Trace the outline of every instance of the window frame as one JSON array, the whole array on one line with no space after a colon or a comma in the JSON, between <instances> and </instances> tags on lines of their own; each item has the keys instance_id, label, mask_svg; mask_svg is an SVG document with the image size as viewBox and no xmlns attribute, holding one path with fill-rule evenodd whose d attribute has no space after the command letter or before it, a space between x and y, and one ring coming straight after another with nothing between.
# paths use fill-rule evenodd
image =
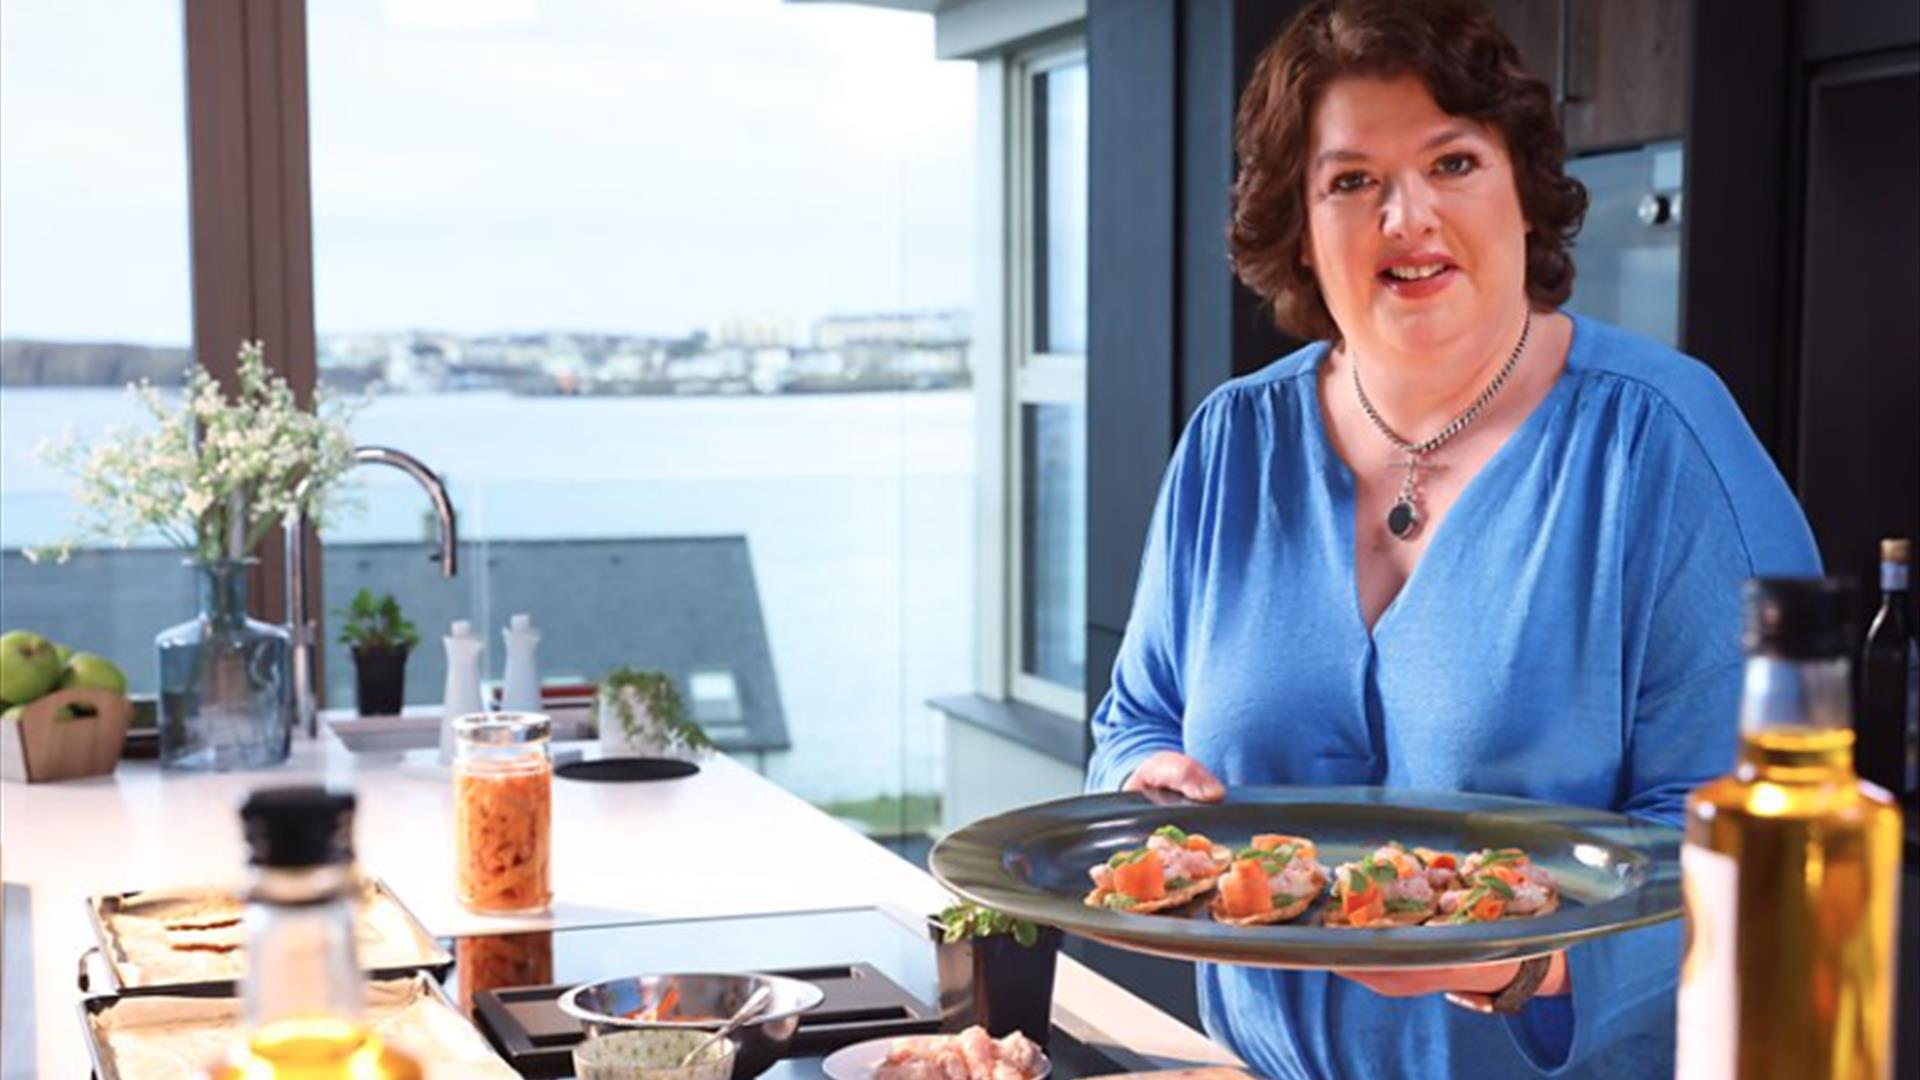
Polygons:
<instances>
[{"instance_id":1,"label":"window frame","mask_svg":"<svg viewBox=\"0 0 1920 1080\"><path fill-rule=\"evenodd\" d=\"M316 380L306 77L306 0L286 0L259 13L243 0L182 0L188 63L188 112L195 360L225 381L233 378L232 340L266 338L270 366L288 378L303 404L311 402ZM1088 57L1083 9L1068 3L1056 16L1078 16L1012 50L977 56L980 177L975 335L978 449L976 682L980 693L1086 719L1086 688L1047 681L1022 670L1026 600L1023 594L1024 458L1021 409L1030 404L1086 405L1086 355L1036 352L1034 212L1036 148L1031 144L1034 78ZM278 535L263 541L253 584L255 614L271 621L284 622L285 565ZM309 542L308 590L321 596L321 544Z\"/></svg>"},{"instance_id":2,"label":"window frame","mask_svg":"<svg viewBox=\"0 0 1920 1080\"><path fill-rule=\"evenodd\" d=\"M1004 528L994 542L1002 548L1005 571L998 583L1004 643L999 657L1006 697L1057 713L1084 718L1087 704L1084 686L1067 686L1024 670L1028 598L1025 593L1025 447L1023 409L1030 405L1086 406L1086 354L1037 351L1042 312L1037 310L1037 285L1046 271L1038 264L1036 236L1039 156L1033 114L1036 81L1051 71L1088 62L1085 34L1076 30L1010 54L1004 66L1002 167L1008 192L1006 203L1007 251L1005 261L1005 388L998 403L1003 415L1004 468L998 475L1005 492Z\"/></svg>"},{"instance_id":3,"label":"window frame","mask_svg":"<svg viewBox=\"0 0 1920 1080\"><path fill-rule=\"evenodd\" d=\"M287 380L302 407L312 408L316 379L306 78L306 0L282 0L263 6L240 0L182 0L185 65L193 360L231 390L237 383L237 347L242 340L264 340L268 368ZM249 576L250 612L275 625L286 623L286 567L283 531L275 528L252 553L258 561ZM319 544L309 535L307 585L311 596L321 591ZM316 680L323 675L316 657Z\"/></svg>"}]
</instances>

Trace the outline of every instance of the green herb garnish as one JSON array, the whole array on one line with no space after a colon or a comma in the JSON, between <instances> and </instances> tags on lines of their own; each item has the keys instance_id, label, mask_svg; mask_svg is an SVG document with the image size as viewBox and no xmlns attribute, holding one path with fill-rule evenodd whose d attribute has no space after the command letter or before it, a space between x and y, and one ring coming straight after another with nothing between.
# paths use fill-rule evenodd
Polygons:
<instances>
[{"instance_id":1,"label":"green herb garnish","mask_svg":"<svg viewBox=\"0 0 1920 1080\"><path fill-rule=\"evenodd\" d=\"M1031 946L1039 940L1039 927L1028 920L1016 917L1000 911L960 900L946 908L936 918L942 927L942 941L950 945L969 938L982 938L1002 934L1012 936L1021 946Z\"/></svg>"}]
</instances>

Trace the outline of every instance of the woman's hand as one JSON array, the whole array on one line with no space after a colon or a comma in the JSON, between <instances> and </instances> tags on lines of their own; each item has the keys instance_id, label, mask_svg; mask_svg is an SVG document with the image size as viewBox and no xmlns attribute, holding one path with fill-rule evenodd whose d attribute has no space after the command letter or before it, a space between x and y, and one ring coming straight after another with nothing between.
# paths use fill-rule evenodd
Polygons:
<instances>
[{"instance_id":1,"label":"woman's hand","mask_svg":"<svg viewBox=\"0 0 1920 1080\"><path fill-rule=\"evenodd\" d=\"M1122 791L1146 793L1149 797L1172 795L1199 802L1216 802L1224 797L1224 786L1207 768L1194 759L1178 752L1166 751L1152 755L1136 768L1123 785Z\"/></svg>"},{"instance_id":2,"label":"woman's hand","mask_svg":"<svg viewBox=\"0 0 1920 1080\"><path fill-rule=\"evenodd\" d=\"M1451 992L1497 994L1513 981L1520 968L1519 962L1497 962L1486 964L1400 971L1340 971L1336 973L1386 997L1409 997ZM1551 957L1551 966L1536 995L1551 996L1567 992L1565 953L1554 953Z\"/></svg>"}]
</instances>

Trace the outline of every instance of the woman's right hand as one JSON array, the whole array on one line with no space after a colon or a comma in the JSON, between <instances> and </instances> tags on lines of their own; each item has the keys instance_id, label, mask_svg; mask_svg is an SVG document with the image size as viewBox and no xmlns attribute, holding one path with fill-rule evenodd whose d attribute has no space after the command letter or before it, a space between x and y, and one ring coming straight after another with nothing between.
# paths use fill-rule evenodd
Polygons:
<instances>
[{"instance_id":1,"label":"woman's right hand","mask_svg":"<svg viewBox=\"0 0 1920 1080\"><path fill-rule=\"evenodd\" d=\"M1153 755L1136 768L1123 785L1122 791L1146 793L1150 798L1171 795L1199 802L1218 802L1224 797L1224 786L1206 767L1193 758L1177 752L1163 751Z\"/></svg>"}]
</instances>

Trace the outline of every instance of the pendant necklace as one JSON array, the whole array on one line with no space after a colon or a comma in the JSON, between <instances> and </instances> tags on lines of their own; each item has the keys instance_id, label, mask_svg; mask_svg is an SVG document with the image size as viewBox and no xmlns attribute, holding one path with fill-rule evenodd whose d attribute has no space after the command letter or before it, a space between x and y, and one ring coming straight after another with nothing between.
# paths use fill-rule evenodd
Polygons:
<instances>
[{"instance_id":1,"label":"pendant necklace","mask_svg":"<svg viewBox=\"0 0 1920 1080\"><path fill-rule=\"evenodd\" d=\"M1360 406L1373 425L1396 449L1407 455L1406 474L1399 497L1387 513L1386 524L1392 535L1401 541L1411 541L1417 534L1424 520L1418 494L1418 472L1424 465L1425 458L1468 427L1508 380L1524 350L1530 332L1531 314L1528 310L1519 340L1507 360L1476 400L1431 438L1417 444L1408 442L1390 428L1376 410L1362 388L1357 361L1353 366L1353 384Z\"/></svg>"}]
</instances>

